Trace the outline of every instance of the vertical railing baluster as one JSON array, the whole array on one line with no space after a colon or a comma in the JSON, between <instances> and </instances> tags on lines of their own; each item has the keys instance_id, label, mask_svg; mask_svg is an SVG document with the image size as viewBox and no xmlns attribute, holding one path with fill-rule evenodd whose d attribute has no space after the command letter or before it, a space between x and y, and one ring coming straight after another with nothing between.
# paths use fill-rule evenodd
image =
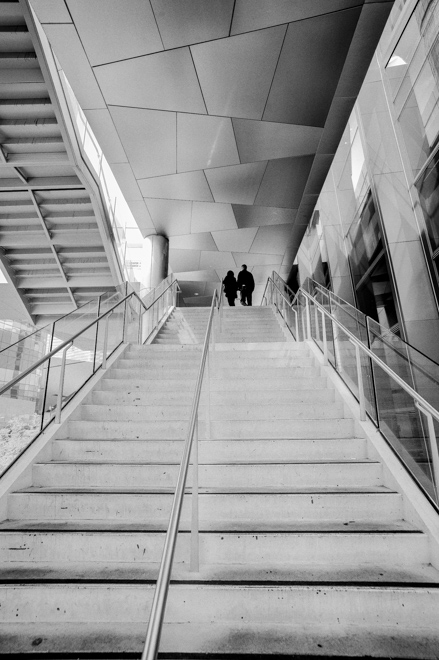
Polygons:
<instances>
[{"instance_id":1,"label":"vertical railing baluster","mask_svg":"<svg viewBox=\"0 0 439 660\"><path fill-rule=\"evenodd\" d=\"M67 352L73 344L73 342L64 348L62 355L62 361L60 371L60 377L58 391L58 397L56 409L55 420L56 425L61 423L61 417L62 403L64 382L65 376L66 358Z\"/></svg>"}]
</instances>

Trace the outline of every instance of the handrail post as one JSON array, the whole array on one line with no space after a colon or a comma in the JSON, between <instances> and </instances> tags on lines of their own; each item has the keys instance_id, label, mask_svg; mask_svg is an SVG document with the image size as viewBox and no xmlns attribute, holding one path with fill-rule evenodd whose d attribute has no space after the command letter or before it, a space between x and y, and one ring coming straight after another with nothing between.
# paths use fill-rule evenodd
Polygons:
<instances>
[{"instance_id":1,"label":"handrail post","mask_svg":"<svg viewBox=\"0 0 439 660\"><path fill-rule=\"evenodd\" d=\"M432 461L432 468L436 491L437 495L439 492L439 455L436 435L434 427L434 423L432 415L419 403L415 401L415 406L426 416L427 420L428 431Z\"/></svg>"},{"instance_id":2,"label":"handrail post","mask_svg":"<svg viewBox=\"0 0 439 660\"><path fill-rule=\"evenodd\" d=\"M318 309L316 305L314 305L314 312L316 331L315 329L316 336L316 340L319 341L320 341L320 332L318 318Z\"/></svg>"},{"instance_id":3,"label":"handrail post","mask_svg":"<svg viewBox=\"0 0 439 660\"><path fill-rule=\"evenodd\" d=\"M363 379L361 363L360 347L350 339L349 341L353 344L355 348L356 360L357 376L358 384L358 394L360 410L360 421L365 421L366 419L365 400Z\"/></svg>"},{"instance_id":4,"label":"handrail post","mask_svg":"<svg viewBox=\"0 0 439 660\"><path fill-rule=\"evenodd\" d=\"M298 317L298 313L291 305L291 309L294 314L295 322L295 334L296 332L295 338L296 342L299 342L300 338L299 337L299 332Z\"/></svg>"},{"instance_id":5,"label":"handrail post","mask_svg":"<svg viewBox=\"0 0 439 660\"><path fill-rule=\"evenodd\" d=\"M141 340L142 338L142 307L139 303L139 313L138 332L137 342L139 345L143 342Z\"/></svg>"},{"instance_id":6,"label":"handrail post","mask_svg":"<svg viewBox=\"0 0 439 660\"><path fill-rule=\"evenodd\" d=\"M191 572L199 572L199 480L198 457L199 425L198 413L197 411L195 426L194 437L192 447L192 470L191 521L191 546L190 569Z\"/></svg>"},{"instance_id":7,"label":"handrail post","mask_svg":"<svg viewBox=\"0 0 439 660\"><path fill-rule=\"evenodd\" d=\"M323 363L325 366L328 365L328 349L326 331L326 323L325 314L323 310L321 310L322 323L323 345L323 351L324 361Z\"/></svg>"},{"instance_id":8,"label":"handrail post","mask_svg":"<svg viewBox=\"0 0 439 660\"><path fill-rule=\"evenodd\" d=\"M104 335L103 356L102 363L102 367L101 365L102 370L106 370L107 355L108 337L109 320L111 316L113 313L113 311L111 311L106 318L105 328Z\"/></svg>"},{"instance_id":9,"label":"handrail post","mask_svg":"<svg viewBox=\"0 0 439 660\"><path fill-rule=\"evenodd\" d=\"M62 358L60 373L60 377L58 391L58 397L56 409L55 420L56 425L61 423L61 416L62 402L64 382L65 377L66 357L67 352L73 344L73 342L65 347L63 351Z\"/></svg>"},{"instance_id":10,"label":"handrail post","mask_svg":"<svg viewBox=\"0 0 439 660\"><path fill-rule=\"evenodd\" d=\"M312 339L311 338L311 327L310 318L309 301L307 296L305 296L306 314L307 337L308 340Z\"/></svg>"},{"instance_id":11,"label":"handrail post","mask_svg":"<svg viewBox=\"0 0 439 660\"><path fill-rule=\"evenodd\" d=\"M99 323L97 321L96 325L95 340L94 345L93 366L93 373L95 373L96 369L97 346L98 342L99 327ZM102 293L98 298L97 302L97 306L96 319L98 319L100 314L101 302L102 297Z\"/></svg>"},{"instance_id":12,"label":"handrail post","mask_svg":"<svg viewBox=\"0 0 439 660\"><path fill-rule=\"evenodd\" d=\"M205 370L206 396L206 422L205 420L206 427L205 436L206 440L211 440L211 423L210 404L211 406L210 395L210 346L211 340L209 337L209 342L207 352ZM213 329L213 325L212 323L211 335L212 337Z\"/></svg>"}]
</instances>

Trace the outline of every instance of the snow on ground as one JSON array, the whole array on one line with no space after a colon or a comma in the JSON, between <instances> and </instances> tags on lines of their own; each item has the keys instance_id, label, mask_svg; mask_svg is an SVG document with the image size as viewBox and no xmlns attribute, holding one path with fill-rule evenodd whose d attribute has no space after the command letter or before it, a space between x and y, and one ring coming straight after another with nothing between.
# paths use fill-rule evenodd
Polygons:
<instances>
[{"instance_id":1,"label":"snow on ground","mask_svg":"<svg viewBox=\"0 0 439 660\"><path fill-rule=\"evenodd\" d=\"M8 421L6 425L0 429L0 472L4 470L12 461L30 442L40 429L41 420L41 416L35 414L33 415L25 415L14 418Z\"/></svg>"}]
</instances>

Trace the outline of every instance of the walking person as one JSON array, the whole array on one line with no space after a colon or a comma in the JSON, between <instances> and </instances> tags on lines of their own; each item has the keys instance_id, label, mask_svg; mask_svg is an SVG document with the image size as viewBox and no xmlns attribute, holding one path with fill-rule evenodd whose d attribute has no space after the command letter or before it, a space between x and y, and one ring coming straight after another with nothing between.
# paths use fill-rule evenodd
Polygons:
<instances>
[{"instance_id":1,"label":"walking person","mask_svg":"<svg viewBox=\"0 0 439 660\"><path fill-rule=\"evenodd\" d=\"M242 269L238 275L237 281L238 287L241 293L241 304L245 306L252 306L252 294L255 287L255 284L253 276L247 269L247 265L242 265Z\"/></svg>"},{"instance_id":2,"label":"walking person","mask_svg":"<svg viewBox=\"0 0 439 660\"><path fill-rule=\"evenodd\" d=\"M226 276L223 281L224 292L230 306L235 306L235 300L237 297L238 284L233 272L233 271L229 270Z\"/></svg>"}]
</instances>

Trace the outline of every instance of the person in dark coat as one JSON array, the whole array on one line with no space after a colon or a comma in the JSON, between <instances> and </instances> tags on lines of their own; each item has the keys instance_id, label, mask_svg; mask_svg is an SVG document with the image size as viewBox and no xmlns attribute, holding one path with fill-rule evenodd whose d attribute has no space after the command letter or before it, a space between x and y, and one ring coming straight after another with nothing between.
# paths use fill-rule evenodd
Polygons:
<instances>
[{"instance_id":1,"label":"person in dark coat","mask_svg":"<svg viewBox=\"0 0 439 660\"><path fill-rule=\"evenodd\" d=\"M237 292L238 288L237 281L234 275L233 271L229 270L226 276L223 281L224 292L230 306L235 306L235 300L237 297Z\"/></svg>"},{"instance_id":2,"label":"person in dark coat","mask_svg":"<svg viewBox=\"0 0 439 660\"><path fill-rule=\"evenodd\" d=\"M253 276L247 269L247 265L242 265L242 269L238 275L237 281L238 287L241 293L241 304L245 306L252 306L252 293L255 287L255 284Z\"/></svg>"}]
</instances>

